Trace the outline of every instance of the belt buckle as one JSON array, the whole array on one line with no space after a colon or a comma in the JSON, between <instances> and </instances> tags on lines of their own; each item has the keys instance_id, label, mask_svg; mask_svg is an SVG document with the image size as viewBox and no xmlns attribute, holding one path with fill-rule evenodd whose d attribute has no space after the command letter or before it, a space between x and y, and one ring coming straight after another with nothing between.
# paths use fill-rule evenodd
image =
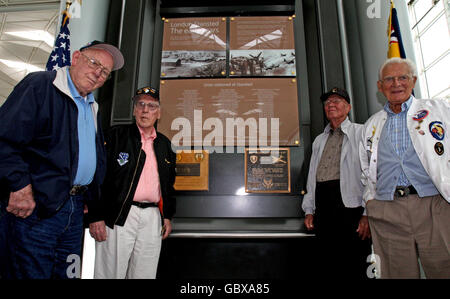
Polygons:
<instances>
[{"instance_id":1,"label":"belt buckle","mask_svg":"<svg viewBox=\"0 0 450 299\"><path fill-rule=\"evenodd\" d=\"M74 185L69 192L69 194L73 196L76 195L79 187L78 185Z\"/></svg>"},{"instance_id":2,"label":"belt buckle","mask_svg":"<svg viewBox=\"0 0 450 299\"><path fill-rule=\"evenodd\" d=\"M85 186L79 185L73 185L69 193L69 194L73 196L76 195L80 194L80 193L82 190L84 194L85 188L84 190Z\"/></svg>"},{"instance_id":3,"label":"belt buckle","mask_svg":"<svg viewBox=\"0 0 450 299\"><path fill-rule=\"evenodd\" d=\"M396 191L395 191L397 195L397 196L401 197L405 197L409 195L410 192L409 187L405 187L401 186L402 187L396 187Z\"/></svg>"}]
</instances>

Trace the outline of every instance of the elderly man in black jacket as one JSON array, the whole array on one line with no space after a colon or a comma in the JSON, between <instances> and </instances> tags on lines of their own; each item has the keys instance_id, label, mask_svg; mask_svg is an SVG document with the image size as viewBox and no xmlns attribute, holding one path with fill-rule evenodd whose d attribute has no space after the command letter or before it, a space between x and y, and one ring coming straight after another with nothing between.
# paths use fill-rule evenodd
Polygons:
<instances>
[{"instance_id":1,"label":"elderly man in black jacket","mask_svg":"<svg viewBox=\"0 0 450 299\"><path fill-rule=\"evenodd\" d=\"M107 157L107 173L102 189L102 194L100 204L89 209L90 229L90 234L96 241L96 252L94 278L155 278L161 246L161 240L166 238L172 230L171 219L175 212L175 202L173 185L175 180L175 154L172 150L171 143L167 137L156 131L154 125L160 117L159 93L155 88L145 87L137 90L133 100L133 114L136 120L135 124L115 126L105 134Z\"/></svg>"}]
</instances>

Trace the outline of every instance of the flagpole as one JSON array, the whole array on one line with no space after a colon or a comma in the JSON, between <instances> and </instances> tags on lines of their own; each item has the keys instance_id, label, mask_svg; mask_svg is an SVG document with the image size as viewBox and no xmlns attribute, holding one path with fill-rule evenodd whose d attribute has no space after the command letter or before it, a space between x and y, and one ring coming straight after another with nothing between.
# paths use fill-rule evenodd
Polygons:
<instances>
[{"instance_id":1,"label":"flagpole","mask_svg":"<svg viewBox=\"0 0 450 299\"><path fill-rule=\"evenodd\" d=\"M72 4L72 1L68 0L66 2L66 8L62 13L64 17L64 19L62 25L63 26L64 26L68 18L70 18L69 13L69 9Z\"/></svg>"},{"instance_id":2,"label":"flagpole","mask_svg":"<svg viewBox=\"0 0 450 299\"><path fill-rule=\"evenodd\" d=\"M72 4L72 1L68 0L65 3L65 8L60 15L61 19L59 19L61 25L55 37L55 40L53 48L49 56L45 69L48 71L54 71L62 67L67 66L71 64L70 43L70 31L68 27L69 23L70 16L68 10ZM63 2L61 2L62 7Z\"/></svg>"},{"instance_id":3,"label":"flagpole","mask_svg":"<svg viewBox=\"0 0 450 299\"><path fill-rule=\"evenodd\" d=\"M392 9L394 6L393 0L388 0L389 2L390 7L390 11L388 19L388 23L387 34L389 39L390 39L391 33L392 17Z\"/></svg>"},{"instance_id":4,"label":"flagpole","mask_svg":"<svg viewBox=\"0 0 450 299\"><path fill-rule=\"evenodd\" d=\"M67 0L65 3L61 0L59 7L59 11L63 11L59 14L58 19L58 20L56 24L56 28L55 32L58 32L60 29L60 25L62 24L63 20L63 15L64 11L68 11L68 10L72 4L72 2L71 0Z\"/></svg>"}]
</instances>

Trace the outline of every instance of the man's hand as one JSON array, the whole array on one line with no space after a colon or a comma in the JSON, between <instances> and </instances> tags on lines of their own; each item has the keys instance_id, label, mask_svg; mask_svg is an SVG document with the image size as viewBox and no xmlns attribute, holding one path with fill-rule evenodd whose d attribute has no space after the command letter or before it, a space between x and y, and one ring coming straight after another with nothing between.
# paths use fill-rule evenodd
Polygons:
<instances>
[{"instance_id":1,"label":"man's hand","mask_svg":"<svg viewBox=\"0 0 450 299\"><path fill-rule=\"evenodd\" d=\"M31 184L30 184L21 189L17 191L10 193L9 202L6 211L11 213L17 217L25 218L31 215L36 205L33 195Z\"/></svg>"},{"instance_id":2,"label":"man's hand","mask_svg":"<svg viewBox=\"0 0 450 299\"><path fill-rule=\"evenodd\" d=\"M305 217L304 223L307 229L307 230L311 230L314 229L314 225L313 222L314 216L311 214L307 214Z\"/></svg>"},{"instance_id":3,"label":"man's hand","mask_svg":"<svg viewBox=\"0 0 450 299\"><path fill-rule=\"evenodd\" d=\"M92 238L99 242L105 241L107 237L106 226L104 221L97 221L99 222L94 222L89 224L89 231Z\"/></svg>"},{"instance_id":4,"label":"man's hand","mask_svg":"<svg viewBox=\"0 0 450 299\"><path fill-rule=\"evenodd\" d=\"M171 232L172 230L172 225L170 220L168 219L164 219L164 226L162 228L162 238L163 240L167 238Z\"/></svg>"},{"instance_id":5,"label":"man's hand","mask_svg":"<svg viewBox=\"0 0 450 299\"><path fill-rule=\"evenodd\" d=\"M361 239L363 240L371 237L370 229L368 221L368 216L362 216L359 223L357 230L358 233Z\"/></svg>"}]
</instances>

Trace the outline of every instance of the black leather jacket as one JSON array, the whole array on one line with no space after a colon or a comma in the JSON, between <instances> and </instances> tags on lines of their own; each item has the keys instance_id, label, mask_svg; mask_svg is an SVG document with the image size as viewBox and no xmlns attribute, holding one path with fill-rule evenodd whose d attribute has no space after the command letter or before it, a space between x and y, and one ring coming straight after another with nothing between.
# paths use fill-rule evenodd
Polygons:
<instances>
[{"instance_id":1,"label":"black leather jacket","mask_svg":"<svg viewBox=\"0 0 450 299\"><path fill-rule=\"evenodd\" d=\"M104 220L107 225L112 228L116 225L123 226L125 222L131 206L139 179L146 159L146 154L142 149L141 136L138 128L136 124L129 125L119 125L113 127L105 133L105 145L107 153L107 170L105 179L102 186L101 199L98 205L89 207L88 221L91 223L97 221ZM175 171L176 155L172 150L170 140L165 136L157 132L157 136L154 140L153 144L158 167L162 199L159 205L162 218L171 219L175 213L176 208L176 204L173 185L175 181Z\"/></svg>"}]
</instances>

